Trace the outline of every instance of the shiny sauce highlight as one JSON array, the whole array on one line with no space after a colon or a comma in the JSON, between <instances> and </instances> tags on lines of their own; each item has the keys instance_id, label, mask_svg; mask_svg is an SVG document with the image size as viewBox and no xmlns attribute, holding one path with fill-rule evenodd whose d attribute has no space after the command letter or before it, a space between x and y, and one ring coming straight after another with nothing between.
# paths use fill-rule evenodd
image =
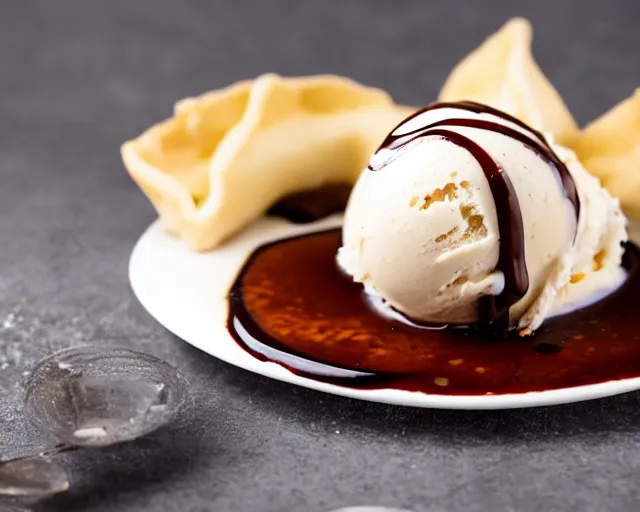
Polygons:
<instances>
[{"instance_id":1,"label":"shiny sauce highlight","mask_svg":"<svg viewBox=\"0 0 640 512\"><path fill-rule=\"evenodd\" d=\"M337 229L287 239L260 247L248 259L229 293L228 329L241 347L260 360L276 362L297 374L317 380L360 389L391 388L437 394L470 395L517 393L555 389L640 376L640 330L636 319L640 308L640 259L637 247L628 244L624 260L629 277L619 291L590 307L546 322L533 336L520 337L515 333L501 336L489 335L473 329L421 329L383 318L369 308L361 286L340 273L335 264L335 254L341 243L341 231Z\"/></svg>"}]
</instances>

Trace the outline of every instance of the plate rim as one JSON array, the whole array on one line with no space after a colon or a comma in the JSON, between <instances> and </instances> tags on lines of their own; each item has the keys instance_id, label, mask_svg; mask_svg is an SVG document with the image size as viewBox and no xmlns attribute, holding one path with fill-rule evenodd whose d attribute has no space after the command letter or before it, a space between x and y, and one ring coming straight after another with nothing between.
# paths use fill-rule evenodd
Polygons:
<instances>
[{"instance_id":1,"label":"plate rim","mask_svg":"<svg viewBox=\"0 0 640 512\"><path fill-rule=\"evenodd\" d=\"M139 269L141 255L146 249L146 244L153 243L155 237L163 242L183 245L182 241L166 233L159 218L142 233L136 242L129 259L128 272L129 283L134 294L145 310L163 327L182 340L208 355L247 371L280 381L314 390L344 397L386 404L424 408L459 410L493 410L537 407L566 404L608 397L640 389L640 377L630 378L550 390L519 393L480 395L450 395L428 394L423 392L391 389L364 390L331 384L296 375L277 363L261 361L248 354L248 358L234 360L225 353L213 350L201 339L194 339L189 332L174 319L168 320L162 313L157 300L158 295L151 294L143 285ZM301 232L319 231L336 224L336 217L306 225L306 229L299 228Z\"/></svg>"}]
</instances>

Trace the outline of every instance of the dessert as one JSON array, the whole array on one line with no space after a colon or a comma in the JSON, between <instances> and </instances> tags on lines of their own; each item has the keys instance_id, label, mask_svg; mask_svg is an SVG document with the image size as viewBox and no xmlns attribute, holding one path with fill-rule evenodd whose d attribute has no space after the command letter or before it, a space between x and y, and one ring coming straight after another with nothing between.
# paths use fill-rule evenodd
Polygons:
<instances>
[{"instance_id":1,"label":"dessert","mask_svg":"<svg viewBox=\"0 0 640 512\"><path fill-rule=\"evenodd\" d=\"M435 325L479 323L503 331L513 326L530 331L537 329L545 318L571 304L591 303L615 289L621 281L622 243L626 242L625 220L618 203L580 164L572 152L549 141L540 133L505 113L471 101L433 104L406 119L388 135L357 182L346 210L342 247L337 258L344 271L412 320Z\"/></svg>"},{"instance_id":2,"label":"dessert","mask_svg":"<svg viewBox=\"0 0 640 512\"><path fill-rule=\"evenodd\" d=\"M614 190L616 179L631 173L632 186L639 170L634 151L638 137L636 100L625 102L580 133L557 92L541 73L530 55L531 28L524 20L513 20L458 66L444 85L439 102L414 113L385 137L351 192L343 229L287 239L260 247L248 259L230 292L228 328L238 343L257 358L278 363L303 376L356 388L389 388L440 394L498 394L545 390L638 376L640 340L633 316L640 303L636 289L640 282L638 249L626 243L625 219L618 200L605 190L592 171ZM637 200L620 190L627 215L632 214ZM629 132L619 143L615 136L616 124ZM479 328L452 328L451 323Z\"/></svg>"},{"instance_id":3,"label":"dessert","mask_svg":"<svg viewBox=\"0 0 640 512\"><path fill-rule=\"evenodd\" d=\"M301 78L284 78L269 73L251 81L240 82L222 90L183 100L176 105L174 117L155 126L122 146L122 158L130 174L154 205L168 231L183 238L192 250L210 250L268 210L279 199L292 193L315 188L328 183L353 183L386 132L412 110L396 105L385 91L363 86L348 79L334 76L317 76Z\"/></svg>"},{"instance_id":4,"label":"dessert","mask_svg":"<svg viewBox=\"0 0 640 512\"><path fill-rule=\"evenodd\" d=\"M356 388L387 388L439 394L481 395L546 390L640 376L640 336L634 316L640 306L640 252L627 238L625 215L639 218L638 94L580 131L558 93L538 68L531 54L531 26L523 19L512 20L456 67L440 92L440 101L420 110L395 105L387 94L334 76L287 79L269 75L178 104L175 116L123 146L122 154L129 172L153 202L169 231L184 239L193 250L209 250L228 240L223 255L241 254L224 287L235 277L220 313L227 314L227 330L236 343L259 360L273 362L309 378ZM310 222L338 211L349 195L344 227L265 243L264 228L291 224L259 222L255 233L249 228L236 242L232 236L267 211L300 222Z\"/></svg>"}]
</instances>

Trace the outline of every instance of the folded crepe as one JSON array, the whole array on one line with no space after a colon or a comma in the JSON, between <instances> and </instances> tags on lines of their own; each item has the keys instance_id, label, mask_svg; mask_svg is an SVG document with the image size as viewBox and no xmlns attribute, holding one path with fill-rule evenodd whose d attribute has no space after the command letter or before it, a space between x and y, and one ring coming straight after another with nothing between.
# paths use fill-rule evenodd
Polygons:
<instances>
[{"instance_id":1,"label":"folded crepe","mask_svg":"<svg viewBox=\"0 0 640 512\"><path fill-rule=\"evenodd\" d=\"M554 88L534 61L531 50L532 34L531 24L523 18L513 18L459 63L449 75L440 93L440 101L475 100L505 111L546 134L551 134L555 141L574 150L582 163L588 171L601 179L602 183L613 195L618 197L625 212L631 218L640 219L640 88L631 99L623 102L580 131L558 92Z\"/></svg>"},{"instance_id":2,"label":"folded crepe","mask_svg":"<svg viewBox=\"0 0 640 512\"><path fill-rule=\"evenodd\" d=\"M122 157L128 171L153 204L168 230L184 239L193 250L204 251L212 248L262 214L279 199L289 194L318 187L330 183L354 183L372 154L389 130L410 113L411 109L397 106L385 91L363 86L348 79L335 76L318 76L289 79L268 73L254 80L240 82L224 89L177 102L173 117L150 128L139 137L124 144L121 149Z\"/></svg>"},{"instance_id":3,"label":"folded crepe","mask_svg":"<svg viewBox=\"0 0 640 512\"><path fill-rule=\"evenodd\" d=\"M129 172L154 205L168 230L183 238L195 250L211 249L258 217L283 196L332 183L353 183L384 136L414 109L396 105L386 92L335 76L284 78L269 73L254 80L240 82L224 89L177 102L173 117L149 129L139 137L122 145L122 157ZM515 17L460 62L447 79L440 93L440 101L474 100L508 112L574 150L585 167L619 198L627 216L640 218L640 91L580 131L560 96L535 63L531 52L532 28L527 20Z\"/></svg>"},{"instance_id":4,"label":"folded crepe","mask_svg":"<svg viewBox=\"0 0 640 512\"><path fill-rule=\"evenodd\" d=\"M640 89L637 89L634 95L616 106L602 116L591 123L580 133L571 146L589 172L599 177L603 184L611 193L619 198L625 213L636 220L640 220Z\"/></svg>"},{"instance_id":5,"label":"folded crepe","mask_svg":"<svg viewBox=\"0 0 640 512\"><path fill-rule=\"evenodd\" d=\"M544 75L533 58L531 49L532 37L532 28L530 22L522 18L512 18L500 30L485 40L480 46L461 61L453 70L445 82L439 97L439 101L456 101L471 100L486 104L511 114L540 131L553 134L555 140L561 144L567 144L578 131L577 125L559 94Z\"/></svg>"}]
</instances>

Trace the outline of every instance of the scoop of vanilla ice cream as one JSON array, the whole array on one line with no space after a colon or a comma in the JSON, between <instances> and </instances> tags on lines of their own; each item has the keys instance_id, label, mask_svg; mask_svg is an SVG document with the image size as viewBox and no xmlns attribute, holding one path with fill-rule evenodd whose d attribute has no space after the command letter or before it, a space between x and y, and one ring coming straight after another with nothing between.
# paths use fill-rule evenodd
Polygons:
<instances>
[{"instance_id":1,"label":"scoop of vanilla ice cream","mask_svg":"<svg viewBox=\"0 0 640 512\"><path fill-rule=\"evenodd\" d=\"M381 149L372 157L370 168L363 171L352 192L345 215L342 246L338 253L338 263L355 281L363 283L371 293L379 294L386 303L413 320L441 324L469 324L478 321L480 297L501 294L505 286L505 275L497 269L501 239L495 199L480 161L468 149L441 136L427 135L407 138L408 142ZM470 140L487 153L511 181L521 214L524 239L524 261L528 278L526 293L509 308L510 327L536 329L546 317L596 300L616 288L622 280L620 266L626 234L624 217L617 201L584 169L571 150L548 143L565 164L578 192L579 216L568 197L557 169L538 153L517 139L495 131L475 127L446 125L447 119L478 119L502 125L545 143L521 125L497 115L474 112L467 109L441 106L410 118L391 133L396 137L416 132L435 123Z\"/></svg>"}]
</instances>

